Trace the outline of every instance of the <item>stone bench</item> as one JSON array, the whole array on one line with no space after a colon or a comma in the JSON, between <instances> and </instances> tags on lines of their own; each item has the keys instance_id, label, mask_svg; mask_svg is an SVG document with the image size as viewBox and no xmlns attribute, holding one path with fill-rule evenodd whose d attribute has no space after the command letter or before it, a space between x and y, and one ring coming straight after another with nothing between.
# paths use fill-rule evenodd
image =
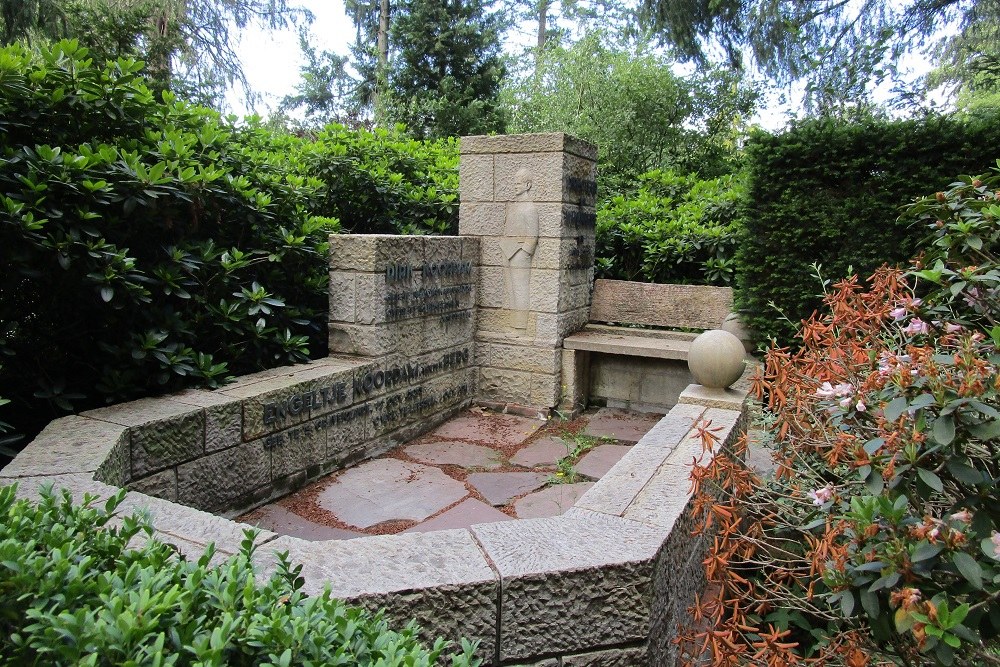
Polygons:
<instances>
[{"instance_id":1,"label":"stone bench","mask_svg":"<svg viewBox=\"0 0 1000 667\"><path fill-rule=\"evenodd\" d=\"M700 331L719 328L731 311L733 299L731 288L705 286L643 283L598 279L594 285L589 322L583 329L566 337L563 342L563 360L564 396L561 409L572 411L594 402L610 406L665 412L691 381L686 365L691 344Z\"/></svg>"}]
</instances>

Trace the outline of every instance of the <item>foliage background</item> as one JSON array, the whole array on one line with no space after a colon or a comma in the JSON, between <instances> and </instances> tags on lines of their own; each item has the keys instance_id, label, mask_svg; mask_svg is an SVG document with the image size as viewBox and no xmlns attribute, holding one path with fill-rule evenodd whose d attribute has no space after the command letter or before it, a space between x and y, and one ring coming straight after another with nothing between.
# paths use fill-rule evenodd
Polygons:
<instances>
[{"instance_id":1,"label":"foliage background","mask_svg":"<svg viewBox=\"0 0 1000 667\"><path fill-rule=\"evenodd\" d=\"M390 131L350 131L335 125L312 136L295 136L252 122L242 125L166 94L159 102L144 83L139 63L123 59L97 67L76 42L62 42L34 53L17 46L0 49L0 237L5 259L0 270L0 397L10 400L0 418L29 435L59 414L193 384L215 385L229 376L326 355L327 235L335 231L414 233L454 231L457 220L457 156L454 142L423 143Z\"/></svg>"},{"instance_id":2,"label":"foliage background","mask_svg":"<svg viewBox=\"0 0 1000 667\"><path fill-rule=\"evenodd\" d=\"M949 188L918 200L905 214L929 233L909 271L882 266L863 286L857 275L827 286L823 310L802 324L799 349L772 348L754 385L764 404L754 439L774 448L775 474L759 476L744 464L745 446L709 458L692 473L697 490L695 503L715 537L705 564L712 594L701 599L695 613L705 624L689 633L692 659L704 649L711 665L743 664L780 665L814 663L848 667L875 665L996 665L1000 621L996 603L1000 581L1000 513L997 499L1000 369L998 307L999 169L984 177L960 177Z\"/></svg>"}]
</instances>

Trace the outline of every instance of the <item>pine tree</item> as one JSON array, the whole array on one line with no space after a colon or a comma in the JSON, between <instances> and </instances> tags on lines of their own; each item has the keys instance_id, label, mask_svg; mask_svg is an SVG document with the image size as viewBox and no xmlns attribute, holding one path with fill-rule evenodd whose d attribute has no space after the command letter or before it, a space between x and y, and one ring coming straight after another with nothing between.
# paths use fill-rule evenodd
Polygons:
<instances>
[{"instance_id":1,"label":"pine tree","mask_svg":"<svg viewBox=\"0 0 1000 667\"><path fill-rule=\"evenodd\" d=\"M390 34L390 50L393 56L389 65L387 107L390 120L404 123L416 137L431 138L500 132L504 125L498 99L500 83L506 71L501 58L501 37L506 21L500 12L491 12L483 0L402 0L395 5Z\"/></svg>"}]
</instances>

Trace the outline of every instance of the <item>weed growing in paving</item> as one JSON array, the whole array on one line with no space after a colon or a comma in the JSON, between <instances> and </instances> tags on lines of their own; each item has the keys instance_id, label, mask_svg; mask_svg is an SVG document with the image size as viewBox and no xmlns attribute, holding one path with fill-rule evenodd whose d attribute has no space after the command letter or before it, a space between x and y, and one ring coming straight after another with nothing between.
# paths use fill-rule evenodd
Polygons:
<instances>
[{"instance_id":1,"label":"weed growing in paving","mask_svg":"<svg viewBox=\"0 0 1000 667\"><path fill-rule=\"evenodd\" d=\"M567 455L559 459L556 463L557 471L547 479L549 484L567 484L579 481L579 474L574 467L583 455L599 445L614 443L613 439L604 436L598 437L582 434L576 434L564 433L561 439L566 443Z\"/></svg>"}]
</instances>

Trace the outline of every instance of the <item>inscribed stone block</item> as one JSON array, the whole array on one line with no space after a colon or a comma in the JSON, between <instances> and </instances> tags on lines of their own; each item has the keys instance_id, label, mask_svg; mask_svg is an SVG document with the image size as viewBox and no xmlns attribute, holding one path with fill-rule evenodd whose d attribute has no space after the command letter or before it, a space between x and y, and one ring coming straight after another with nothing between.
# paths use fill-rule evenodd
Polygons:
<instances>
[{"instance_id":1,"label":"inscribed stone block","mask_svg":"<svg viewBox=\"0 0 1000 667\"><path fill-rule=\"evenodd\" d=\"M351 404L354 399L352 379L358 362L347 362L335 359L324 359L309 364L294 367L287 373L247 387L235 389L223 388L220 392L229 397L241 399L243 408L243 440L251 440L304 422Z\"/></svg>"},{"instance_id":2,"label":"inscribed stone block","mask_svg":"<svg viewBox=\"0 0 1000 667\"><path fill-rule=\"evenodd\" d=\"M383 274L388 266L394 264L412 265L419 262L423 252L422 238L415 236L407 236L372 234L331 234L330 239L330 270L349 270Z\"/></svg>"},{"instance_id":3,"label":"inscribed stone block","mask_svg":"<svg viewBox=\"0 0 1000 667\"><path fill-rule=\"evenodd\" d=\"M448 264L472 260L473 256L478 257L478 239L470 237L446 236L428 236L423 239L424 243L424 253L423 262L428 263ZM468 274L452 272L452 275L445 275L433 276L437 279L445 281L454 280L459 280Z\"/></svg>"},{"instance_id":4,"label":"inscribed stone block","mask_svg":"<svg viewBox=\"0 0 1000 667\"><path fill-rule=\"evenodd\" d=\"M320 466L325 461L327 453L327 429L321 424L322 418L309 421L281 432L272 438L271 451L271 479L283 478L300 471L304 471L313 466Z\"/></svg>"}]
</instances>

